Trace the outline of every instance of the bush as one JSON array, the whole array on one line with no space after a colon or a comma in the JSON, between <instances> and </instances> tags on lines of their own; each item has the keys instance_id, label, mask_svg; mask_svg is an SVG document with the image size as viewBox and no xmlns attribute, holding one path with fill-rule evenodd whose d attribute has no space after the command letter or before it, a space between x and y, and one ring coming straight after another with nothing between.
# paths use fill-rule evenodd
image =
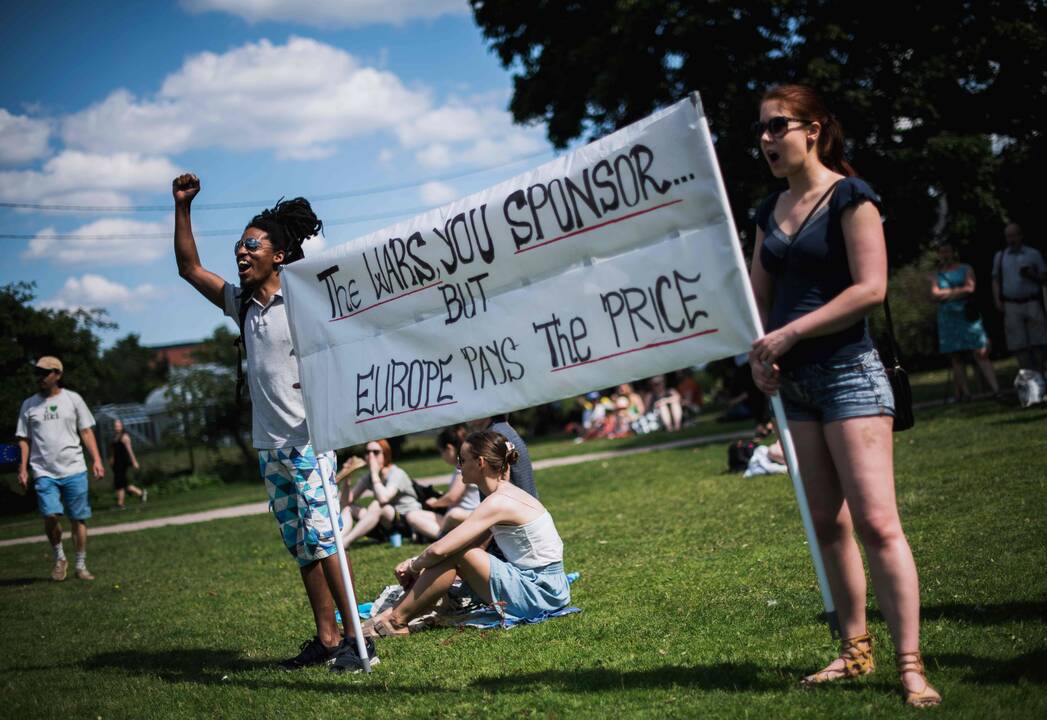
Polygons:
<instances>
[{"instance_id":1,"label":"bush","mask_svg":"<svg viewBox=\"0 0 1047 720\"><path fill-rule=\"evenodd\" d=\"M897 270L891 275L889 282L889 293L894 331L901 353L901 360L907 369L928 369L942 367L945 361L938 351L937 334L936 303L931 299L929 274L935 271L936 251L926 251L918 260ZM875 343L885 358L889 356L887 350L889 345L884 314L882 307L870 314L870 331Z\"/></svg>"}]
</instances>

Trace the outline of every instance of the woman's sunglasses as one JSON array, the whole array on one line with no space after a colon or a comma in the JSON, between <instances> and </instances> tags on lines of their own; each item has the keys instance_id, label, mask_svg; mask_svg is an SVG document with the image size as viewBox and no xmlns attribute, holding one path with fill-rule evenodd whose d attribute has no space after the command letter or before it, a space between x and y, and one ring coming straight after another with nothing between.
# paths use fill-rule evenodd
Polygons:
<instances>
[{"instance_id":1,"label":"woman's sunglasses","mask_svg":"<svg viewBox=\"0 0 1047 720\"><path fill-rule=\"evenodd\" d=\"M790 117L786 116L775 116L765 122L759 121L753 124L753 131L758 137L762 137L765 132L769 133L771 137L780 138L790 130L789 125L790 122L797 122L806 125L811 123L811 120Z\"/></svg>"},{"instance_id":2,"label":"woman's sunglasses","mask_svg":"<svg viewBox=\"0 0 1047 720\"><path fill-rule=\"evenodd\" d=\"M254 252L258 250L262 247L262 242L259 238L251 237L239 239L234 243L234 254L239 251L242 247L250 252Z\"/></svg>"},{"instance_id":3,"label":"woman's sunglasses","mask_svg":"<svg viewBox=\"0 0 1047 720\"><path fill-rule=\"evenodd\" d=\"M382 455L383 451L379 449L367 449L364 454L371 455Z\"/></svg>"}]
</instances>

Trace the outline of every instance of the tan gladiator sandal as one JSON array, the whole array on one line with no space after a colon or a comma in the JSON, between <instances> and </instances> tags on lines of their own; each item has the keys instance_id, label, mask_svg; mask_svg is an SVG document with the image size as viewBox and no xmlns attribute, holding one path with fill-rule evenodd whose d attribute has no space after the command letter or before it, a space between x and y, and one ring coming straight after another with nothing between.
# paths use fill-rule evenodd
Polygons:
<instances>
[{"instance_id":1,"label":"tan gladiator sandal","mask_svg":"<svg viewBox=\"0 0 1047 720\"><path fill-rule=\"evenodd\" d=\"M902 686L906 704L916 708L925 708L939 705L942 700L940 693L929 683L926 677L924 664L920 652L900 653L896 654L896 663L900 681L906 672L919 675L923 682L923 687L918 691L910 690L903 682Z\"/></svg>"},{"instance_id":2,"label":"tan gladiator sandal","mask_svg":"<svg viewBox=\"0 0 1047 720\"><path fill-rule=\"evenodd\" d=\"M852 678L871 673L876 669L873 654L873 638L867 633L862 635L847 639L842 642L840 653L837 660L844 660L843 668L832 668L833 663L821 670L804 678L800 683L805 687L810 687L835 680Z\"/></svg>"}]
</instances>

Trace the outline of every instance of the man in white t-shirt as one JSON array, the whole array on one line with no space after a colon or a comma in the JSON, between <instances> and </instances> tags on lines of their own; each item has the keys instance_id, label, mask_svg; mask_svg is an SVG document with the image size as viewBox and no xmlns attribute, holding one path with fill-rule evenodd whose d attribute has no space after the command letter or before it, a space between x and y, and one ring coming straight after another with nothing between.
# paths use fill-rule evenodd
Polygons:
<instances>
[{"instance_id":1,"label":"man in white t-shirt","mask_svg":"<svg viewBox=\"0 0 1047 720\"><path fill-rule=\"evenodd\" d=\"M311 445L279 273L280 267L303 257L302 241L319 233L322 227L305 198L283 201L254 217L233 247L240 283L235 287L201 265L190 223L190 204L201 188L197 176L185 173L172 181L175 204L174 249L180 275L200 293L240 325L247 357L247 382L252 403L252 439L259 456L260 469L284 545L297 562L316 626L316 636L302 643L299 654L278 663L279 669L294 670L313 665L330 665L332 670L355 672L363 668L348 619L351 615L347 590L344 586L337 558L338 537L325 500L325 488L336 496L334 452L316 453ZM339 632L335 614L336 603L346 624L344 638ZM371 640L366 647L372 665L379 663Z\"/></svg>"},{"instance_id":2,"label":"man in white t-shirt","mask_svg":"<svg viewBox=\"0 0 1047 720\"><path fill-rule=\"evenodd\" d=\"M66 576L68 563L63 548L60 516L64 513L69 515L76 554L75 576L83 580L95 579L86 566L87 519L91 516L88 494L87 470L81 443L87 447L92 457L92 471L96 478L104 478L104 468L92 428L95 424L94 418L79 394L61 387L59 383L63 372L63 365L57 357L45 356L37 360L34 370L40 391L24 401L19 412L16 433L20 450L19 481L23 488L27 487L31 469L39 509L44 518L45 533L52 545L54 560L51 576L54 581L63 581Z\"/></svg>"}]
</instances>

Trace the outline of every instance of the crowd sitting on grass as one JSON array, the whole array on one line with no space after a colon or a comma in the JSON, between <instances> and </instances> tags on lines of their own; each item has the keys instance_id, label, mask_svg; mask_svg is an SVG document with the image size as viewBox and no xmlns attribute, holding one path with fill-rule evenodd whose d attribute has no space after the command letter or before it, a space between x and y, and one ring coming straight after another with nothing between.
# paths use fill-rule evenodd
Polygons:
<instances>
[{"instance_id":1,"label":"crowd sitting on grass","mask_svg":"<svg viewBox=\"0 0 1047 720\"><path fill-rule=\"evenodd\" d=\"M579 442L600 438L621 438L663 430L675 432L681 429L685 417L698 414L701 409L703 398L701 387L689 372L681 371L681 378L677 386L672 385L665 375L656 375L642 382L642 394L629 383L624 383L611 390L590 392L575 399L582 411L580 421L569 422L565 428Z\"/></svg>"}]
</instances>

